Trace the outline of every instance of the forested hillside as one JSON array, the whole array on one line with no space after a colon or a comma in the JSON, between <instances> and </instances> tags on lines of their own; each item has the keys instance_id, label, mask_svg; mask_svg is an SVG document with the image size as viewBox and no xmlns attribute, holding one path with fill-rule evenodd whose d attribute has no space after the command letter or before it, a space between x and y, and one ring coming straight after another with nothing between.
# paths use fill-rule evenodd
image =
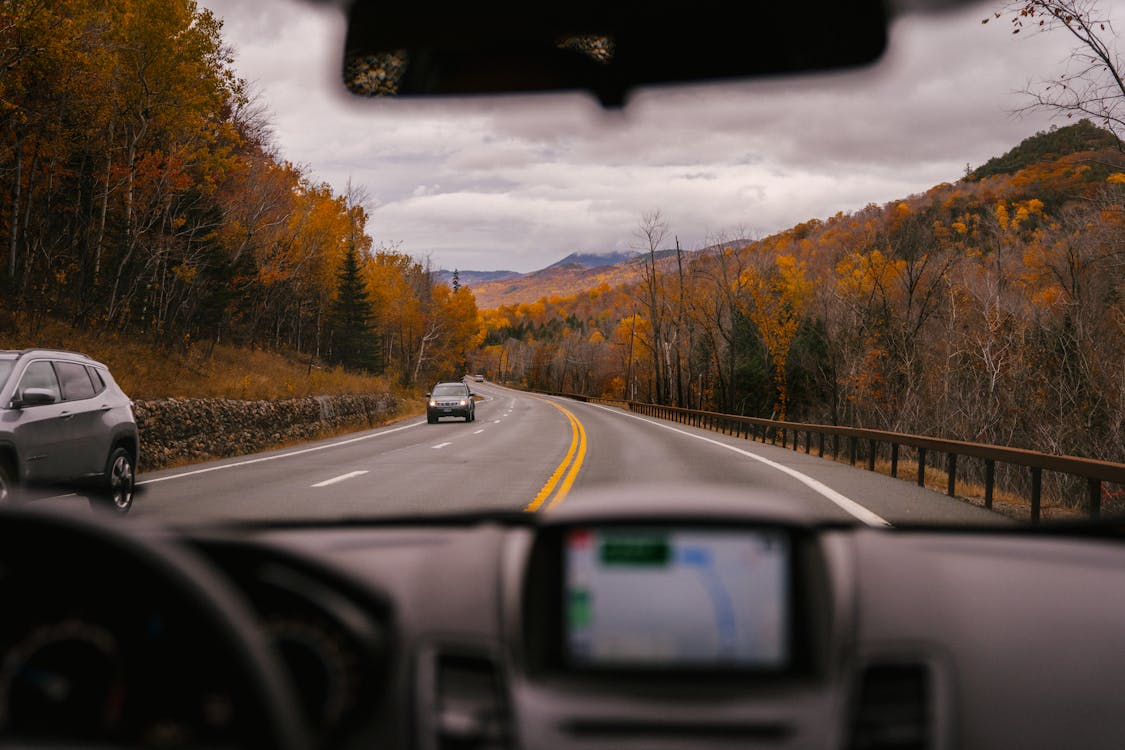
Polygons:
<instances>
[{"instance_id":1,"label":"forested hillside","mask_svg":"<svg viewBox=\"0 0 1125 750\"><path fill-rule=\"evenodd\" d=\"M456 295L409 255L374 247L362 189L340 193L283 157L272 142L265 110L234 72L232 54L224 45L220 20L190 0L71 0L65 3L17 0L0 5L0 333L6 341L32 345L44 319L61 319L79 328L118 333L205 357L215 342L294 352L311 361L322 360L394 375L407 382L455 370L477 329L475 304L468 289Z\"/></svg>"},{"instance_id":2,"label":"forested hillside","mask_svg":"<svg viewBox=\"0 0 1125 750\"><path fill-rule=\"evenodd\" d=\"M956 183L939 185L921 195L805 223L759 241L721 244L680 262L643 264L637 281L485 311L484 344L476 355L479 368L535 387L706 408L750 415L891 429L1125 461L1125 160L1111 135L1085 122L1035 136L1007 157Z\"/></svg>"}]
</instances>

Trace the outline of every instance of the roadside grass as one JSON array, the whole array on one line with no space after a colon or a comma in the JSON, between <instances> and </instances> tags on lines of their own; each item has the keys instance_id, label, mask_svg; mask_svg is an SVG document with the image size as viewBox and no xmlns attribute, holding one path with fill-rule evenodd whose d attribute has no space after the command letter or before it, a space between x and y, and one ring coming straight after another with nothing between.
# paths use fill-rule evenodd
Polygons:
<instances>
[{"instance_id":1,"label":"roadside grass","mask_svg":"<svg viewBox=\"0 0 1125 750\"><path fill-rule=\"evenodd\" d=\"M133 399L186 398L224 398L254 400L271 400L309 396L392 392L411 409L421 408L421 400L414 391L399 387L388 377L349 372L340 367L310 366L308 354L276 353L219 344L208 357L209 344L198 343L187 346L164 347L138 337L76 329L62 323L48 320L42 323L33 337L24 333L0 332L0 349L59 348L82 352L106 364L124 391Z\"/></svg>"},{"instance_id":2,"label":"roadside grass","mask_svg":"<svg viewBox=\"0 0 1125 750\"><path fill-rule=\"evenodd\" d=\"M1029 522L1032 507L1029 498L1021 494L993 485L992 511L1022 522ZM1058 500L1043 494L1040 504L1040 521L1063 520L1081 520L1086 516L1082 509L1070 507ZM985 485L958 476L955 487L955 498L979 507L984 508ZM944 469L936 468L927 464L925 478L926 488L943 494L947 492L948 475ZM904 481L916 482L917 473L917 461L900 458L898 464L898 478ZM891 464L889 460L876 459L875 472L891 476ZM847 462L846 457L839 457L843 462ZM857 462L857 468L866 468L866 464L861 467Z\"/></svg>"}]
</instances>

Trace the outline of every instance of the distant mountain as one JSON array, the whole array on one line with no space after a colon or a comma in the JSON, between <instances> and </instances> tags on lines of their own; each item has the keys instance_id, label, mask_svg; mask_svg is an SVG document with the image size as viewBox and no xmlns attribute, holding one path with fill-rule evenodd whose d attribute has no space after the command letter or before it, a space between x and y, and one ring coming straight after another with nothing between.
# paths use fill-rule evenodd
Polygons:
<instances>
[{"instance_id":1,"label":"distant mountain","mask_svg":"<svg viewBox=\"0 0 1125 750\"><path fill-rule=\"evenodd\" d=\"M575 252L547 267L548 269L559 267L571 267L592 268L617 265L628 261L633 258L637 257L638 253L630 252L618 252L602 254L584 253Z\"/></svg>"},{"instance_id":2,"label":"distant mountain","mask_svg":"<svg viewBox=\"0 0 1125 750\"><path fill-rule=\"evenodd\" d=\"M587 269L618 265L638 257L637 253L612 252L603 254L575 252L542 269L524 274L509 270L486 271L458 270L459 281L462 285L476 288L485 283L498 282L542 273L550 269ZM445 268L434 273L437 281L452 284L453 272Z\"/></svg>"},{"instance_id":3,"label":"distant mountain","mask_svg":"<svg viewBox=\"0 0 1125 750\"><path fill-rule=\"evenodd\" d=\"M491 271L483 271L459 270L458 273L460 285L474 287L482 283L501 280L521 276L518 272L505 270ZM435 273L436 280L447 284L452 284L453 271L442 269Z\"/></svg>"},{"instance_id":4,"label":"distant mountain","mask_svg":"<svg viewBox=\"0 0 1125 750\"><path fill-rule=\"evenodd\" d=\"M459 276L461 283L472 288L479 309L490 309L506 304L536 301L545 296L575 294L605 284L613 287L621 284L635 282L642 278L644 263L649 254L636 252L584 253L575 252L542 269L524 274L506 271L488 272L460 271ZM658 267L665 272L674 269L676 249L658 250L654 255ZM684 251L685 263L697 254L714 251L721 245L714 245L701 250ZM739 239L723 243L720 247L740 247L749 244L751 240ZM450 284L452 272L442 270L437 277Z\"/></svg>"},{"instance_id":5,"label":"distant mountain","mask_svg":"<svg viewBox=\"0 0 1125 750\"><path fill-rule=\"evenodd\" d=\"M612 287L638 281L642 278L647 253L624 252L620 253L593 254L573 253L543 269L525 274L479 284L472 287L479 309L491 309L505 304L534 302L544 297L572 295L606 284ZM670 270L675 261L676 249L664 249L655 253L658 268L663 271ZM685 251L685 258L693 256L697 251Z\"/></svg>"}]
</instances>

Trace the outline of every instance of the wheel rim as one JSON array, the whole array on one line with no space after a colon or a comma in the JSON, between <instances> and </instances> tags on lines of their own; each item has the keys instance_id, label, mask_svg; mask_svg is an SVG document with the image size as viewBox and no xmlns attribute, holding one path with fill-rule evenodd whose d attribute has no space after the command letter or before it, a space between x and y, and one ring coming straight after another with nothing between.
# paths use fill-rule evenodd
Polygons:
<instances>
[{"instance_id":1,"label":"wheel rim","mask_svg":"<svg viewBox=\"0 0 1125 750\"><path fill-rule=\"evenodd\" d=\"M127 456L122 455L117 457L113 464L110 475L110 486L114 504L117 509L122 510L128 509L132 501L134 482L134 476L131 462Z\"/></svg>"},{"instance_id":2,"label":"wheel rim","mask_svg":"<svg viewBox=\"0 0 1125 750\"><path fill-rule=\"evenodd\" d=\"M10 490L8 480L6 474L0 470L0 505L4 505L9 501L10 495Z\"/></svg>"}]
</instances>

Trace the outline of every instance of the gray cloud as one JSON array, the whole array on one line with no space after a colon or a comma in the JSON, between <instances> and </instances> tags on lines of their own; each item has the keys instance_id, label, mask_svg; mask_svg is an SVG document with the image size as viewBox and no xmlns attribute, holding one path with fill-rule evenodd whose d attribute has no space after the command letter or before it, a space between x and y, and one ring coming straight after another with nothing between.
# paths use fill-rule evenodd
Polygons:
<instances>
[{"instance_id":1,"label":"gray cloud","mask_svg":"<svg viewBox=\"0 0 1125 750\"><path fill-rule=\"evenodd\" d=\"M272 112L279 146L284 156L341 189L349 178L365 186L373 199L375 239L426 255L443 267L529 270L544 266L571 250L604 251L627 248L640 213L660 207L686 246L705 244L709 236L744 225L764 234L806 220L906 196L959 177L966 163L976 166L1050 123L1044 115L1017 118L1008 113L1022 103L1012 92L1036 75L1047 75L1066 57L1069 41L1056 34L1013 39L1000 24L980 25L990 6L896 21L887 57L869 71L641 92L623 112L604 112L588 97L577 95L422 102L361 100L344 95L338 75L344 23L337 9L282 0L202 0L226 20L225 33L237 51L238 73L258 85Z\"/></svg>"}]
</instances>

